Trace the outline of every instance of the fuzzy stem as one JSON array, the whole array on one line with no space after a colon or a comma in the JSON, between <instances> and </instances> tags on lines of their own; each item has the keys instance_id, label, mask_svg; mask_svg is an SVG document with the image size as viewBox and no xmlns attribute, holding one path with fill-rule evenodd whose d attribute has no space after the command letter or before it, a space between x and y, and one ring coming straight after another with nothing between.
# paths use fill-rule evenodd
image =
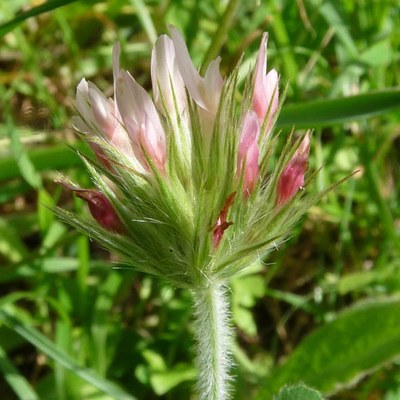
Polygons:
<instances>
[{"instance_id":1,"label":"fuzzy stem","mask_svg":"<svg viewBox=\"0 0 400 400\"><path fill-rule=\"evenodd\" d=\"M195 336L197 343L197 355L196 360L198 371L198 378L197 389L200 400L229 400L229 369L231 365L231 332L229 324L229 313L225 285L218 283L209 283L208 285L197 289L194 293L195 323Z\"/></svg>"}]
</instances>

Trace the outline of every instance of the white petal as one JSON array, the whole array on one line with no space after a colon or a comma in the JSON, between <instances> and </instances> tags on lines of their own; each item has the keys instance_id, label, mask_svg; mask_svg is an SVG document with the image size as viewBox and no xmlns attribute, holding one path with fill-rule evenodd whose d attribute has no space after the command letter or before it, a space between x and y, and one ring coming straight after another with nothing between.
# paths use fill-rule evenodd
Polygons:
<instances>
[{"instance_id":1,"label":"white petal","mask_svg":"<svg viewBox=\"0 0 400 400\"><path fill-rule=\"evenodd\" d=\"M249 148L253 143L258 141L259 136L260 132L260 126L258 117L256 113L252 111L248 111L244 118L242 130L240 139L238 152L239 154L239 160L241 164Z\"/></svg>"},{"instance_id":2,"label":"white petal","mask_svg":"<svg viewBox=\"0 0 400 400\"><path fill-rule=\"evenodd\" d=\"M219 57L210 63L207 69L204 79L204 97L207 102L207 108L210 113L216 114L219 106L220 98L223 85L223 79L221 75L219 70L219 66L221 59Z\"/></svg>"},{"instance_id":3,"label":"white petal","mask_svg":"<svg viewBox=\"0 0 400 400\"><path fill-rule=\"evenodd\" d=\"M173 27L169 27L175 49L176 57L179 68L181 75L189 93L195 102L200 106L206 109L207 108L203 100L202 95L199 90L199 87L201 83L201 78L198 72L195 68L192 62L185 42L179 31Z\"/></svg>"},{"instance_id":4,"label":"white petal","mask_svg":"<svg viewBox=\"0 0 400 400\"><path fill-rule=\"evenodd\" d=\"M89 106L88 91L88 82L84 79L82 79L78 85L77 87L76 98L76 103L77 109L81 116L87 123L92 121L92 114L90 104Z\"/></svg>"},{"instance_id":5,"label":"white petal","mask_svg":"<svg viewBox=\"0 0 400 400\"><path fill-rule=\"evenodd\" d=\"M75 130L81 133L89 134L91 131L90 129L80 116L73 116L72 119L72 123Z\"/></svg>"},{"instance_id":6,"label":"white petal","mask_svg":"<svg viewBox=\"0 0 400 400\"><path fill-rule=\"evenodd\" d=\"M278 107L279 99L279 87L278 85L279 81L279 77L277 71L273 68L266 76L264 84L265 84L265 93L266 97L267 107L270 107L270 113L271 119Z\"/></svg>"},{"instance_id":7,"label":"white petal","mask_svg":"<svg viewBox=\"0 0 400 400\"><path fill-rule=\"evenodd\" d=\"M93 115L95 119L96 124L102 132L108 136L110 136L114 130L116 125L116 122L113 108L110 108L110 104L108 100L98 88L93 84L89 81L88 99L89 99Z\"/></svg>"},{"instance_id":8,"label":"white petal","mask_svg":"<svg viewBox=\"0 0 400 400\"><path fill-rule=\"evenodd\" d=\"M162 35L157 41L152 51L151 66L151 74L154 99L159 108L163 109L163 105L165 106L166 112L176 114L182 112L186 105L186 97L183 80L178 67L176 59L175 50L172 40L167 35ZM178 109L176 111L176 105Z\"/></svg>"},{"instance_id":9,"label":"white petal","mask_svg":"<svg viewBox=\"0 0 400 400\"><path fill-rule=\"evenodd\" d=\"M120 45L119 43L115 43L113 47L113 77L114 95L114 99L116 95L116 89L117 81L119 76L120 70L119 60L120 56ZM119 113L116 101L114 104L114 113L116 118L118 118L119 117Z\"/></svg>"}]
</instances>

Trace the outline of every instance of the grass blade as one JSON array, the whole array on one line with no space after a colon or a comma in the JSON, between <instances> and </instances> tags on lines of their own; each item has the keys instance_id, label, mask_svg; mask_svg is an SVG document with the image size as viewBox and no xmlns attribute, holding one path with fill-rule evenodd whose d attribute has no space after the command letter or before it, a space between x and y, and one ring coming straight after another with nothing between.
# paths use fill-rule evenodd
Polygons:
<instances>
[{"instance_id":1,"label":"grass blade","mask_svg":"<svg viewBox=\"0 0 400 400\"><path fill-rule=\"evenodd\" d=\"M45 13L77 1L78 0L50 0L45 3L35 7L27 11L23 12L19 14L13 19L1 25L0 26L0 38L6 34L11 31L20 24L29 18Z\"/></svg>"},{"instance_id":2,"label":"grass blade","mask_svg":"<svg viewBox=\"0 0 400 400\"><path fill-rule=\"evenodd\" d=\"M141 23L143 28L147 35L151 43L154 44L157 39L157 33L148 9L145 3L141 0L131 0L132 5L134 6L138 17Z\"/></svg>"},{"instance_id":3,"label":"grass blade","mask_svg":"<svg viewBox=\"0 0 400 400\"><path fill-rule=\"evenodd\" d=\"M78 155L70 148L65 145L57 145L45 148L26 151L27 156L31 162L35 170L38 172L46 170L58 170L82 165L82 162ZM19 170L17 161L11 156L0 158L0 181L20 177L21 173ZM82 143L76 143L76 149L86 154L88 148Z\"/></svg>"},{"instance_id":4,"label":"grass blade","mask_svg":"<svg viewBox=\"0 0 400 400\"><path fill-rule=\"evenodd\" d=\"M29 383L18 371L10 361L7 357L7 355L3 348L0 345L0 370L2 375L7 382L13 390L19 399L23 400L26 399L35 400L39 400L39 398Z\"/></svg>"},{"instance_id":5,"label":"grass blade","mask_svg":"<svg viewBox=\"0 0 400 400\"><path fill-rule=\"evenodd\" d=\"M128 400L135 400L135 398L127 393L112 382L105 379L97 375L94 371L80 366L68 355L61 350L45 336L35 329L24 324L8 312L4 310L0 310L0 321L4 322L8 327L21 336L50 358L74 373L81 378L115 399Z\"/></svg>"},{"instance_id":6,"label":"grass blade","mask_svg":"<svg viewBox=\"0 0 400 400\"><path fill-rule=\"evenodd\" d=\"M303 103L290 104L283 107L277 123L277 128L291 128L294 126L297 128L314 128L340 124L345 122L364 119L384 114L392 110L400 107L400 88L395 89L369 93L342 98L324 100L320 100Z\"/></svg>"}]
</instances>

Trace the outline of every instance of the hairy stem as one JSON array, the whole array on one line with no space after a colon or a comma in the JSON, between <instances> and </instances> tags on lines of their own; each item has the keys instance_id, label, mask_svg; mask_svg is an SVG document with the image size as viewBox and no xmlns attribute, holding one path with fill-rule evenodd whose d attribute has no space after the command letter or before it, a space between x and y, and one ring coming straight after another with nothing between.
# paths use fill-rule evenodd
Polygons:
<instances>
[{"instance_id":1,"label":"hairy stem","mask_svg":"<svg viewBox=\"0 0 400 400\"><path fill-rule=\"evenodd\" d=\"M197 356L196 360L198 369L198 381L197 388L200 400L229 400L229 370L231 363L231 333L229 323L229 313L225 285L218 283L209 283L207 286L201 287L194 292L195 322L195 335L197 343Z\"/></svg>"}]
</instances>

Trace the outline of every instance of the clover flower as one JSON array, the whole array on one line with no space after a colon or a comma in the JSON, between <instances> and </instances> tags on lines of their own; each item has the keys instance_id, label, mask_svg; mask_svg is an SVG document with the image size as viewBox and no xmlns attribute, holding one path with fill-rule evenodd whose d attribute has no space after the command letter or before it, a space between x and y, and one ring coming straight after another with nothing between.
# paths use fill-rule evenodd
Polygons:
<instances>
[{"instance_id":1,"label":"clover flower","mask_svg":"<svg viewBox=\"0 0 400 400\"><path fill-rule=\"evenodd\" d=\"M84 79L79 83L76 96L76 108L79 115L73 121L76 130L90 143L97 158L82 157L97 187L96 191L69 186L80 197L87 201L93 218L78 215L61 209L56 210L60 218L96 240L110 251L118 253L127 264L137 269L165 279L178 286L190 289L194 296L199 376L198 390L201 399L228 399L230 356L229 312L225 289L230 279L275 248L288 234L310 205L320 197L299 189L306 186L305 178L310 142L309 133L294 142L291 135L281 150L272 129L279 112L279 76L275 70L266 71L266 50L267 34L263 35L253 74L247 81L242 99L238 101L239 86L238 77L239 66L227 77L223 78L219 70L220 58L211 62L203 77L193 64L181 34L174 28L170 28L170 36L161 35L153 47L151 62L152 97L136 82L133 76L119 66L119 46L115 45L113 53L114 97L106 98L97 87Z\"/></svg>"}]
</instances>

